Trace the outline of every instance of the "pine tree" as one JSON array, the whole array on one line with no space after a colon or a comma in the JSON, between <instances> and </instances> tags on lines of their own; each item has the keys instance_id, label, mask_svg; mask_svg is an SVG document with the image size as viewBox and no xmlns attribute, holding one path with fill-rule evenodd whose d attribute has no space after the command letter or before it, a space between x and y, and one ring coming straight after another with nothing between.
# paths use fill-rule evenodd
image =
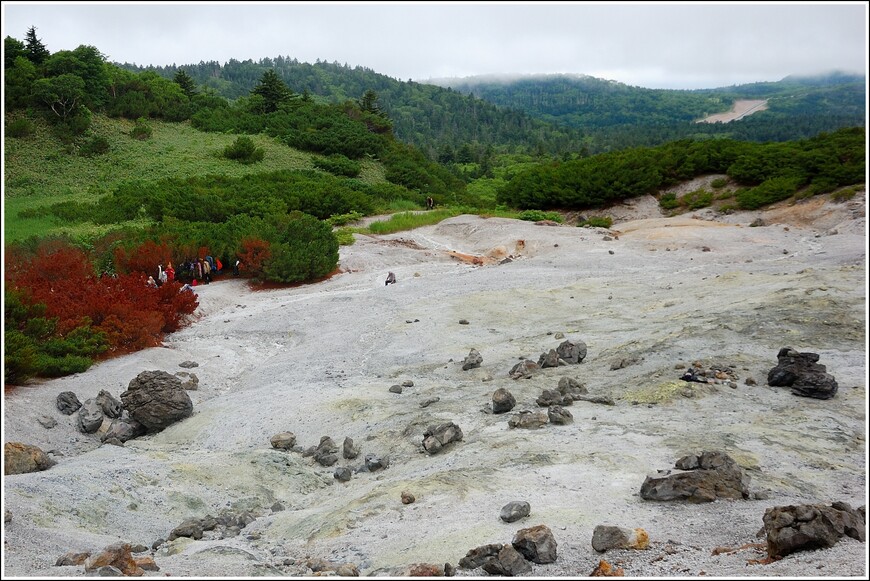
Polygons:
<instances>
[{"instance_id":1,"label":"pine tree","mask_svg":"<svg viewBox=\"0 0 870 581\"><path fill-rule=\"evenodd\" d=\"M35 27L31 26L25 37L25 43L27 54L27 58L37 65L42 64L50 55L50 53L42 42L37 38Z\"/></svg>"},{"instance_id":2,"label":"pine tree","mask_svg":"<svg viewBox=\"0 0 870 581\"><path fill-rule=\"evenodd\" d=\"M179 69L174 76L173 81L180 86L183 92L190 98L191 98L197 93L196 84L193 78L183 69Z\"/></svg>"},{"instance_id":3,"label":"pine tree","mask_svg":"<svg viewBox=\"0 0 870 581\"><path fill-rule=\"evenodd\" d=\"M281 103L288 102L296 96L276 73L274 69L268 69L262 76L257 86L250 93L260 95L264 101L264 111L268 113L276 111Z\"/></svg>"}]
</instances>

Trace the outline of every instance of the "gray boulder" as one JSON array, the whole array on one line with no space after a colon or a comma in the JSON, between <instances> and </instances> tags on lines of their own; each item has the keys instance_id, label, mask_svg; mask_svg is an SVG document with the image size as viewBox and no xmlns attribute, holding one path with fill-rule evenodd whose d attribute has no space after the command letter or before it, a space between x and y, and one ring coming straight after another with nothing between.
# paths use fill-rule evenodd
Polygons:
<instances>
[{"instance_id":1,"label":"gray boulder","mask_svg":"<svg viewBox=\"0 0 870 581\"><path fill-rule=\"evenodd\" d=\"M144 425L148 432L159 432L174 423L190 416L193 412L193 404L187 392L183 389L181 381L177 376L159 370L157 371L144 371L131 380L126 391L121 394L121 400L130 417Z\"/></svg>"},{"instance_id":2,"label":"gray boulder","mask_svg":"<svg viewBox=\"0 0 870 581\"><path fill-rule=\"evenodd\" d=\"M500 517L503 522L511 523L530 515L530 503L523 501L513 501L501 508Z\"/></svg>"},{"instance_id":3,"label":"gray boulder","mask_svg":"<svg viewBox=\"0 0 870 581\"><path fill-rule=\"evenodd\" d=\"M73 391L65 391L58 394L56 401L56 406L59 411L65 415L70 415L77 411L82 405L82 404Z\"/></svg>"},{"instance_id":4,"label":"gray boulder","mask_svg":"<svg viewBox=\"0 0 870 581\"><path fill-rule=\"evenodd\" d=\"M483 360L481 355L476 349L472 348L469 353L463 361L462 370L467 370L480 367Z\"/></svg>"},{"instance_id":5,"label":"gray boulder","mask_svg":"<svg viewBox=\"0 0 870 581\"><path fill-rule=\"evenodd\" d=\"M438 425L430 426L424 433L422 445L424 450L430 454L435 454L443 450L444 447L453 442L462 441L463 435L461 428L453 422L448 422Z\"/></svg>"},{"instance_id":6,"label":"gray boulder","mask_svg":"<svg viewBox=\"0 0 870 581\"><path fill-rule=\"evenodd\" d=\"M122 406L120 401L119 401L106 390L101 390L95 400L102 410L105 416L112 419L120 418L122 414Z\"/></svg>"},{"instance_id":7,"label":"gray boulder","mask_svg":"<svg viewBox=\"0 0 870 581\"><path fill-rule=\"evenodd\" d=\"M675 466L680 472L662 471L647 477L641 487L640 495L643 499L664 501L681 500L698 503L714 501L718 499L747 499L750 495L748 488L750 478L731 457L722 451L703 452L700 456L690 455L679 459Z\"/></svg>"},{"instance_id":8,"label":"gray boulder","mask_svg":"<svg viewBox=\"0 0 870 581\"><path fill-rule=\"evenodd\" d=\"M104 415L102 408L95 398L88 398L78 410L77 423L78 428L82 433L89 434L96 432L103 423Z\"/></svg>"}]
</instances>

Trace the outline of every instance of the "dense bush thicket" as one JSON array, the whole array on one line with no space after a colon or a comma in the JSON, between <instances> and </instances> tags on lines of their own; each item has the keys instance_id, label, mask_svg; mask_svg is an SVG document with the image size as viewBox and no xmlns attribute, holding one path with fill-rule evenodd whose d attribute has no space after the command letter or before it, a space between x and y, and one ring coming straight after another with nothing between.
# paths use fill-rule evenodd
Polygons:
<instances>
[{"instance_id":1,"label":"dense bush thicket","mask_svg":"<svg viewBox=\"0 0 870 581\"><path fill-rule=\"evenodd\" d=\"M189 292L180 292L181 282L167 282L157 289L146 285L146 275L141 272L111 276L96 276L91 255L63 240L45 239L32 248L22 245L7 248L5 256L5 381L15 385L33 376L59 376L86 370L97 356L115 355L157 345L164 334L179 329L197 306L196 294Z\"/></svg>"},{"instance_id":2,"label":"dense bush thicket","mask_svg":"<svg viewBox=\"0 0 870 581\"><path fill-rule=\"evenodd\" d=\"M583 209L602 206L615 201L651 193L657 190L703 174L723 173L739 184L747 186L736 198L742 208L751 209L789 197L803 186L814 186L820 191L863 182L865 178L865 129L858 126L800 141L762 144L729 140L679 141L652 148L638 148L600 155L578 160L538 165L516 175L497 193L498 202L514 207L533 209Z\"/></svg>"}]
</instances>

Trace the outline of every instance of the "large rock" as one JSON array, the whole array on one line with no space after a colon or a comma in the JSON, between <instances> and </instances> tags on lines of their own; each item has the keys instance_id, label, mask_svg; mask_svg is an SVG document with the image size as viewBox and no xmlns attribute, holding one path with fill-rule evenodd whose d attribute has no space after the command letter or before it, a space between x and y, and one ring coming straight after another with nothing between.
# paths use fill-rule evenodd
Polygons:
<instances>
[{"instance_id":1,"label":"large rock","mask_svg":"<svg viewBox=\"0 0 870 581\"><path fill-rule=\"evenodd\" d=\"M4 475L20 474L46 470L57 463L47 455L45 452L38 447L17 442L9 442L4 445Z\"/></svg>"},{"instance_id":2,"label":"large rock","mask_svg":"<svg viewBox=\"0 0 870 581\"><path fill-rule=\"evenodd\" d=\"M270 442L271 446L276 449L289 450L295 446L296 442L296 437L294 433L290 432L281 432L271 437Z\"/></svg>"},{"instance_id":3,"label":"large rock","mask_svg":"<svg viewBox=\"0 0 870 581\"><path fill-rule=\"evenodd\" d=\"M453 422L448 422L438 425L430 426L424 433L422 445L424 450L431 455L440 452L444 447L453 442L462 441L463 435L461 428Z\"/></svg>"},{"instance_id":4,"label":"large rock","mask_svg":"<svg viewBox=\"0 0 870 581\"><path fill-rule=\"evenodd\" d=\"M70 391L65 391L58 394L56 401L56 406L59 411L65 415L71 415L80 408L82 404L74 392Z\"/></svg>"},{"instance_id":5,"label":"large rock","mask_svg":"<svg viewBox=\"0 0 870 581\"><path fill-rule=\"evenodd\" d=\"M592 545L594 550L598 552L605 552L611 549L647 549L649 546L649 537L645 530L641 528L631 529L623 527L604 525L597 525L593 532Z\"/></svg>"},{"instance_id":6,"label":"large rock","mask_svg":"<svg viewBox=\"0 0 870 581\"><path fill-rule=\"evenodd\" d=\"M500 514L501 520L508 523L514 522L530 515L530 503L523 501L513 501L502 507Z\"/></svg>"},{"instance_id":7,"label":"large rock","mask_svg":"<svg viewBox=\"0 0 870 581\"><path fill-rule=\"evenodd\" d=\"M538 564L544 564L556 562L557 554L557 544L550 529L545 525L537 525L537 526L520 530L516 533L512 542L513 547L523 555L526 559Z\"/></svg>"},{"instance_id":8,"label":"large rock","mask_svg":"<svg viewBox=\"0 0 870 581\"><path fill-rule=\"evenodd\" d=\"M97 400L93 398L88 398L78 410L77 423L79 429L82 433L89 434L96 432L102 424L104 419L104 414L102 408Z\"/></svg>"},{"instance_id":9,"label":"large rock","mask_svg":"<svg viewBox=\"0 0 870 581\"><path fill-rule=\"evenodd\" d=\"M866 526L864 513L854 509L846 503L836 502L829 506L819 504L813 505L781 506L767 509L763 517L764 529L767 535L767 548L769 557L781 557L799 551L833 547L843 536L848 536L862 542L866 540L865 532Z\"/></svg>"},{"instance_id":10,"label":"large rock","mask_svg":"<svg viewBox=\"0 0 870 581\"><path fill-rule=\"evenodd\" d=\"M474 569L483 565L487 560L498 556L504 545L500 544L488 544L469 550L464 557L459 560L459 566L465 569Z\"/></svg>"},{"instance_id":11,"label":"large rock","mask_svg":"<svg viewBox=\"0 0 870 581\"><path fill-rule=\"evenodd\" d=\"M744 499L749 498L748 484L750 479L733 459L722 451L703 452L700 456L690 455L682 458L674 465L680 472L660 471L654 475L648 475L641 487L640 495L643 499L664 501L677 500L686 500L690 502L711 502L717 499Z\"/></svg>"},{"instance_id":12,"label":"large rock","mask_svg":"<svg viewBox=\"0 0 870 581\"><path fill-rule=\"evenodd\" d=\"M559 345L556 350L558 357L568 363L576 364L582 362L585 358L587 354L587 346L583 341L579 341L576 343L566 340Z\"/></svg>"},{"instance_id":13,"label":"large rock","mask_svg":"<svg viewBox=\"0 0 870 581\"><path fill-rule=\"evenodd\" d=\"M509 391L503 388L499 388L492 394L492 410L494 414L499 414L507 412L513 409L516 404L516 399Z\"/></svg>"},{"instance_id":14,"label":"large rock","mask_svg":"<svg viewBox=\"0 0 870 581\"><path fill-rule=\"evenodd\" d=\"M558 367L560 359L555 349L550 349L549 351L541 354L538 360L538 365L542 368L547 368Z\"/></svg>"},{"instance_id":15,"label":"large rock","mask_svg":"<svg viewBox=\"0 0 870 581\"><path fill-rule=\"evenodd\" d=\"M526 359L524 359L512 367L509 372L509 376L514 379L530 379L541 367L536 362Z\"/></svg>"},{"instance_id":16,"label":"large rock","mask_svg":"<svg viewBox=\"0 0 870 581\"><path fill-rule=\"evenodd\" d=\"M508 424L510 428L533 429L541 428L549 422L549 418L547 412L532 412L528 410L523 410L509 418Z\"/></svg>"},{"instance_id":17,"label":"large rock","mask_svg":"<svg viewBox=\"0 0 870 581\"><path fill-rule=\"evenodd\" d=\"M105 390L101 390L96 398L96 401L105 416L112 419L120 418L122 414L122 404L112 394Z\"/></svg>"},{"instance_id":18,"label":"large rock","mask_svg":"<svg viewBox=\"0 0 870 581\"><path fill-rule=\"evenodd\" d=\"M817 363L819 359L819 354L806 352L800 353L789 347L783 347L777 355L778 365L768 372L768 384L772 386L791 387L793 395L823 399L830 399L837 393L838 385L834 377L826 372L826 366Z\"/></svg>"},{"instance_id":19,"label":"large rock","mask_svg":"<svg viewBox=\"0 0 870 581\"><path fill-rule=\"evenodd\" d=\"M159 432L175 422L188 417L192 414L193 406L191 399L182 386L181 380L177 377L164 371L144 371L130 381L127 390L120 395L123 405L131 417L143 425L150 432Z\"/></svg>"}]
</instances>

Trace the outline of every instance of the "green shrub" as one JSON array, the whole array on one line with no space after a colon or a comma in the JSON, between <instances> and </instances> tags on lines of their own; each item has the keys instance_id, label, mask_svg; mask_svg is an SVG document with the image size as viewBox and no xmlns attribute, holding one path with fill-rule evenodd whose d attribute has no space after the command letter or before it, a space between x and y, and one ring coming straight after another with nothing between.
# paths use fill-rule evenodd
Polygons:
<instances>
[{"instance_id":1,"label":"green shrub","mask_svg":"<svg viewBox=\"0 0 870 581\"><path fill-rule=\"evenodd\" d=\"M349 246L355 244L354 229L346 227L337 229L334 233L340 246Z\"/></svg>"},{"instance_id":2,"label":"green shrub","mask_svg":"<svg viewBox=\"0 0 870 581\"><path fill-rule=\"evenodd\" d=\"M602 217L592 217L577 224L580 227L598 227L605 228L609 229L612 225L613 221L611 217L607 216Z\"/></svg>"},{"instance_id":3,"label":"green shrub","mask_svg":"<svg viewBox=\"0 0 870 581\"><path fill-rule=\"evenodd\" d=\"M314 158L314 166L318 168L338 176L352 177L357 177L360 173L362 167L360 163L341 154L337 153L325 157Z\"/></svg>"},{"instance_id":4,"label":"green shrub","mask_svg":"<svg viewBox=\"0 0 870 581\"><path fill-rule=\"evenodd\" d=\"M131 137L141 140L148 140L152 135L153 131L151 126L147 123L146 118L140 117L136 122L130 133Z\"/></svg>"},{"instance_id":5,"label":"green shrub","mask_svg":"<svg viewBox=\"0 0 870 581\"><path fill-rule=\"evenodd\" d=\"M8 136L16 138L23 138L32 134L33 130L33 124L28 118L20 118L13 121L7 125L6 134Z\"/></svg>"},{"instance_id":6,"label":"green shrub","mask_svg":"<svg viewBox=\"0 0 870 581\"><path fill-rule=\"evenodd\" d=\"M235 160L245 164L252 164L263 160L265 153L263 148L257 148L251 138L246 136L239 136L232 144L227 146L223 151L223 156L229 159Z\"/></svg>"},{"instance_id":7,"label":"green shrub","mask_svg":"<svg viewBox=\"0 0 870 581\"><path fill-rule=\"evenodd\" d=\"M563 223L563 218L559 213L551 211L529 210L525 210L519 214L518 219L526 221L534 221L534 222L546 220L554 221L559 223Z\"/></svg>"},{"instance_id":8,"label":"green shrub","mask_svg":"<svg viewBox=\"0 0 870 581\"><path fill-rule=\"evenodd\" d=\"M77 373L82 373L91 367L93 362L90 358L68 354L61 357L57 357L43 353L39 353L36 358L40 377L60 377Z\"/></svg>"},{"instance_id":9,"label":"green shrub","mask_svg":"<svg viewBox=\"0 0 870 581\"><path fill-rule=\"evenodd\" d=\"M707 192L703 190L697 190L688 194L687 194L681 199L681 203L686 206L690 210L701 209L710 206L713 199L713 195L711 192Z\"/></svg>"},{"instance_id":10,"label":"green shrub","mask_svg":"<svg viewBox=\"0 0 870 581\"><path fill-rule=\"evenodd\" d=\"M267 280L289 283L314 279L325 276L334 270L338 262L339 255L338 251L339 243L330 225L310 215L294 211L280 236L280 241L270 245L271 258L264 264L263 272Z\"/></svg>"},{"instance_id":11,"label":"green shrub","mask_svg":"<svg viewBox=\"0 0 870 581\"><path fill-rule=\"evenodd\" d=\"M793 177L778 177L766 180L756 187L740 191L736 196L737 201L741 209L752 210L757 209L765 205L786 199L795 194L800 180Z\"/></svg>"},{"instance_id":12,"label":"green shrub","mask_svg":"<svg viewBox=\"0 0 870 581\"><path fill-rule=\"evenodd\" d=\"M94 136L85 142L79 149L80 156L91 157L107 153L110 149L109 141L105 137L99 136Z\"/></svg>"},{"instance_id":13,"label":"green shrub","mask_svg":"<svg viewBox=\"0 0 870 581\"><path fill-rule=\"evenodd\" d=\"M12 329L6 329L4 335L4 380L7 385L19 385L35 375L38 370L37 356L38 352L36 345L33 340L20 331Z\"/></svg>"},{"instance_id":14,"label":"green shrub","mask_svg":"<svg viewBox=\"0 0 870 581\"><path fill-rule=\"evenodd\" d=\"M714 189L719 189L725 186L728 182L727 178L717 178L713 180L712 180L710 184Z\"/></svg>"},{"instance_id":15,"label":"green shrub","mask_svg":"<svg viewBox=\"0 0 870 581\"><path fill-rule=\"evenodd\" d=\"M843 202L851 199L861 190L863 186L853 186L834 192L831 196L831 200L837 202Z\"/></svg>"},{"instance_id":16,"label":"green shrub","mask_svg":"<svg viewBox=\"0 0 870 581\"><path fill-rule=\"evenodd\" d=\"M343 226L351 222L357 221L363 218L363 214L357 211L352 211L348 213L340 214L330 216L326 221L328 223L332 226Z\"/></svg>"},{"instance_id":17,"label":"green shrub","mask_svg":"<svg viewBox=\"0 0 870 581\"><path fill-rule=\"evenodd\" d=\"M660 197L659 202L661 208L666 210L670 210L675 209L679 207L680 203L675 192L669 192L664 194Z\"/></svg>"}]
</instances>

